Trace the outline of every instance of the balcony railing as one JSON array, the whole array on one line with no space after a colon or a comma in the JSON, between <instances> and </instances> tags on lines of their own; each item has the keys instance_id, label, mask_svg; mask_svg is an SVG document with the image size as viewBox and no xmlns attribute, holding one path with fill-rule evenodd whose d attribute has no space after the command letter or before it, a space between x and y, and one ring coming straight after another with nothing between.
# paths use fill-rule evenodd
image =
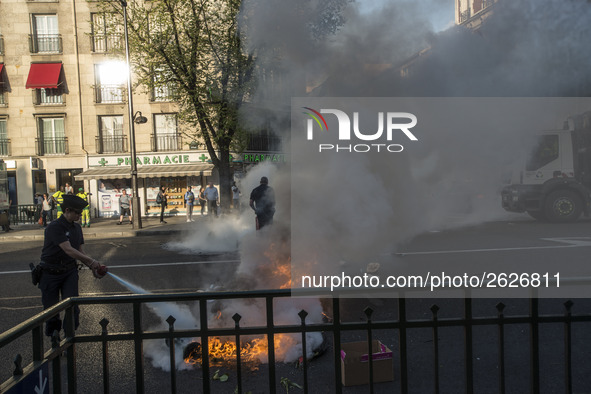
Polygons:
<instances>
[{"instance_id":1,"label":"balcony railing","mask_svg":"<svg viewBox=\"0 0 591 394\"><path fill-rule=\"evenodd\" d=\"M466 21L470 18L470 9L469 9L465 11L460 13L460 23L462 23Z\"/></svg>"},{"instance_id":2,"label":"balcony railing","mask_svg":"<svg viewBox=\"0 0 591 394\"><path fill-rule=\"evenodd\" d=\"M152 135L151 140L151 147L154 152L170 151L181 150L181 135L177 133L171 133L169 134L160 134Z\"/></svg>"},{"instance_id":3,"label":"balcony railing","mask_svg":"<svg viewBox=\"0 0 591 394\"><path fill-rule=\"evenodd\" d=\"M10 156L11 154L11 149L10 139L0 139L0 156Z\"/></svg>"},{"instance_id":4,"label":"balcony railing","mask_svg":"<svg viewBox=\"0 0 591 394\"><path fill-rule=\"evenodd\" d=\"M39 156L47 155L51 155L68 154L69 152L68 141L67 137L60 137L56 138L36 138L36 154Z\"/></svg>"},{"instance_id":5,"label":"balcony railing","mask_svg":"<svg viewBox=\"0 0 591 394\"><path fill-rule=\"evenodd\" d=\"M91 37L91 41L92 51L96 53L105 53L110 52L124 48L123 34L93 34Z\"/></svg>"},{"instance_id":6,"label":"balcony railing","mask_svg":"<svg viewBox=\"0 0 591 394\"><path fill-rule=\"evenodd\" d=\"M60 105L65 104L65 97L62 93L61 89L33 89L33 101L34 105Z\"/></svg>"},{"instance_id":7,"label":"balcony railing","mask_svg":"<svg viewBox=\"0 0 591 394\"><path fill-rule=\"evenodd\" d=\"M118 135L114 136L97 136L95 140L97 154L110 153L123 153L128 151L128 147L127 136L123 135Z\"/></svg>"},{"instance_id":8,"label":"balcony railing","mask_svg":"<svg viewBox=\"0 0 591 394\"><path fill-rule=\"evenodd\" d=\"M1 84L0 87L0 106L5 106L6 104L5 93L2 89Z\"/></svg>"},{"instance_id":9,"label":"balcony railing","mask_svg":"<svg viewBox=\"0 0 591 394\"><path fill-rule=\"evenodd\" d=\"M122 85L108 85L103 84L95 86L95 103L123 103L126 92L126 88Z\"/></svg>"},{"instance_id":10,"label":"balcony railing","mask_svg":"<svg viewBox=\"0 0 591 394\"><path fill-rule=\"evenodd\" d=\"M282 143L281 138L273 135L258 135L254 134L248 136L248 141L246 151L282 151Z\"/></svg>"},{"instance_id":11,"label":"balcony railing","mask_svg":"<svg viewBox=\"0 0 591 394\"><path fill-rule=\"evenodd\" d=\"M172 84L170 85L162 86L158 87L154 87L151 92L151 98L150 96L151 101L156 102L161 102L174 101L176 96L177 92L176 88Z\"/></svg>"},{"instance_id":12,"label":"balcony railing","mask_svg":"<svg viewBox=\"0 0 591 394\"><path fill-rule=\"evenodd\" d=\"M4 41L2 35L0 35L0 55L3 55L4 53Z\"/></svg>"},{"instance_id":13,"label":"balcony railing","mask_svg":"<svg viewBox=\"0 0 591 394\"><path fill-rule=\"evenodd\" d=\"M36 35L29 35L29 44L31 53L62 53L62 40L61 35L57 34L38 34Z\"/></svg>"}]
</instances>

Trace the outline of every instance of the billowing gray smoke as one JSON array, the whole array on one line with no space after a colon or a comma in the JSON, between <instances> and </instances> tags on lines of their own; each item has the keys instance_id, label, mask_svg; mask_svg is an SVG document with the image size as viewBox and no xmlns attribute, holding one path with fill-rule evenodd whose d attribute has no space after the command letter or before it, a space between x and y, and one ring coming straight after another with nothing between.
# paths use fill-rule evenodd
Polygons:
<instances>
[{"instance_id":1,"label":"billowing gray smoke","mask_svg":"<svg viewBox=\"0 0 591 394\"><path fill-rule=\"evenodd\" d=\"M456 26L442 32L435 32L430 21L443 4L453 9L454 1L397 1L379 2L370 11L353 2L341 11L345 22L337 32L314 39L310 33L315 20L310 16L322 14L322 1L294 2L271 0L250 0L245 3L258 10L268 10L268 14L254 12L248 18L249 48L256 49L263 76L260 80L260 105L268 108L274 119L289 106L291 97L519 97L588 96L591 91L590 65L591 58L591 5L585 0L500 0L478 33ZM306 180L292 185L292 201L311 201L298 214L301 220L310 220L310 250L328 254L334 262L340 257L367 261L373 253L382 253L386 236L393 250L397 243L423 231L505 217L498 198L504 172L523 157L526 135L540 129L560 128L565 117L589 109L579 106L565 107L541 121L534 110L526 116L514 119L512 126L499 129L481 126L503 115L493 107L478 119L468 119L473 115L467 112L450 113L449 118L466 117L469 128L452 130L448 127L434 128L420 136L421 148L403 153L390 163L373 160L357 162L354 173L345 173L338 167L323 167L301 177ZM400 66L424 49L405 77L401 76ZM333 190L330 200L313 199L314 190ZM372 207L360 205L370 194ZM288 135L288 128L275 127L276 132ZM382 176L384 166L388 166L388 179ZM367 236L365 241L358 238L360 232Z\"/></svg>"}]
</instances>

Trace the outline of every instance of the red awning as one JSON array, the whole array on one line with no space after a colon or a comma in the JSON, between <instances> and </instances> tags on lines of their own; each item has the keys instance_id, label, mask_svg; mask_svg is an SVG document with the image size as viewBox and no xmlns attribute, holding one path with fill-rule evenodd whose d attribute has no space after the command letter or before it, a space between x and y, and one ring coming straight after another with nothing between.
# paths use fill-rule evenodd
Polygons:
<instances>
[{"instance_id":1,"label":"red awning","mask_svg":"<svg viewBox=\"0 0 591 394\"><path fill-rule=\"evenodd\" d=\"M62 65L62 63L32 63L31 66L26 84L26 88L36 89L45 88L58 88Z\"/></svg>"}]
</instances>

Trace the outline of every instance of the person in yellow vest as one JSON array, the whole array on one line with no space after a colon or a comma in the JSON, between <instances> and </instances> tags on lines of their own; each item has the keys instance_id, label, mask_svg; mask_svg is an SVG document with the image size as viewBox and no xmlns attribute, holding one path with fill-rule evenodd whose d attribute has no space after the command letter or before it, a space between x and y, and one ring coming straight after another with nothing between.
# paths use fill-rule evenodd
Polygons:
<instances>
[{"instance_id":1,"label":"person in yellow vest","mask_svg":"<svg viewBox=\"0 0 591 394\"><path fill-rule=\"evenodd\" d=\"M55 201L57 206L57 218L59 219L63 212L62 211L61 205L63 202L63 196L66 194L60 189L53 194L52 197Z\"/></svg>"},{"instance_id":2,"label":"person in yellow vest","mask_svg":"<svg viewBox=\"0 0 591 394\"><path fill-rule=\"evenodd\" d=\"M84 192L84 188L79 188L77 194L75 195L81 198L88 203L87 204L84 209L83 207L81 218L80 220L82 228L83 227L90 227L90 219L89 198L89 194Z\"/></svg>"}]
</instances>

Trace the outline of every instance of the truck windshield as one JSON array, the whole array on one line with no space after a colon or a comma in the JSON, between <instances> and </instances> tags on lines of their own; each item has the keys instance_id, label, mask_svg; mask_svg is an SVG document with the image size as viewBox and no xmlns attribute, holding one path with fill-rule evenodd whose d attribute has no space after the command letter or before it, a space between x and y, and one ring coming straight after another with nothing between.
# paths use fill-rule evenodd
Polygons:
<instances>
[{"instance_id":1,"label":"truck windshield","mask_svg":"<svg viewBox=\"0 0 591 394\"><path fill-rule=\"evenodd\" d=\"M526 164L526 171L534 171L546 165L555 160L559 157L559 135L544 135L539 137L538 138L535 147L529 155Z\"/></svg>"}]
</instances>

